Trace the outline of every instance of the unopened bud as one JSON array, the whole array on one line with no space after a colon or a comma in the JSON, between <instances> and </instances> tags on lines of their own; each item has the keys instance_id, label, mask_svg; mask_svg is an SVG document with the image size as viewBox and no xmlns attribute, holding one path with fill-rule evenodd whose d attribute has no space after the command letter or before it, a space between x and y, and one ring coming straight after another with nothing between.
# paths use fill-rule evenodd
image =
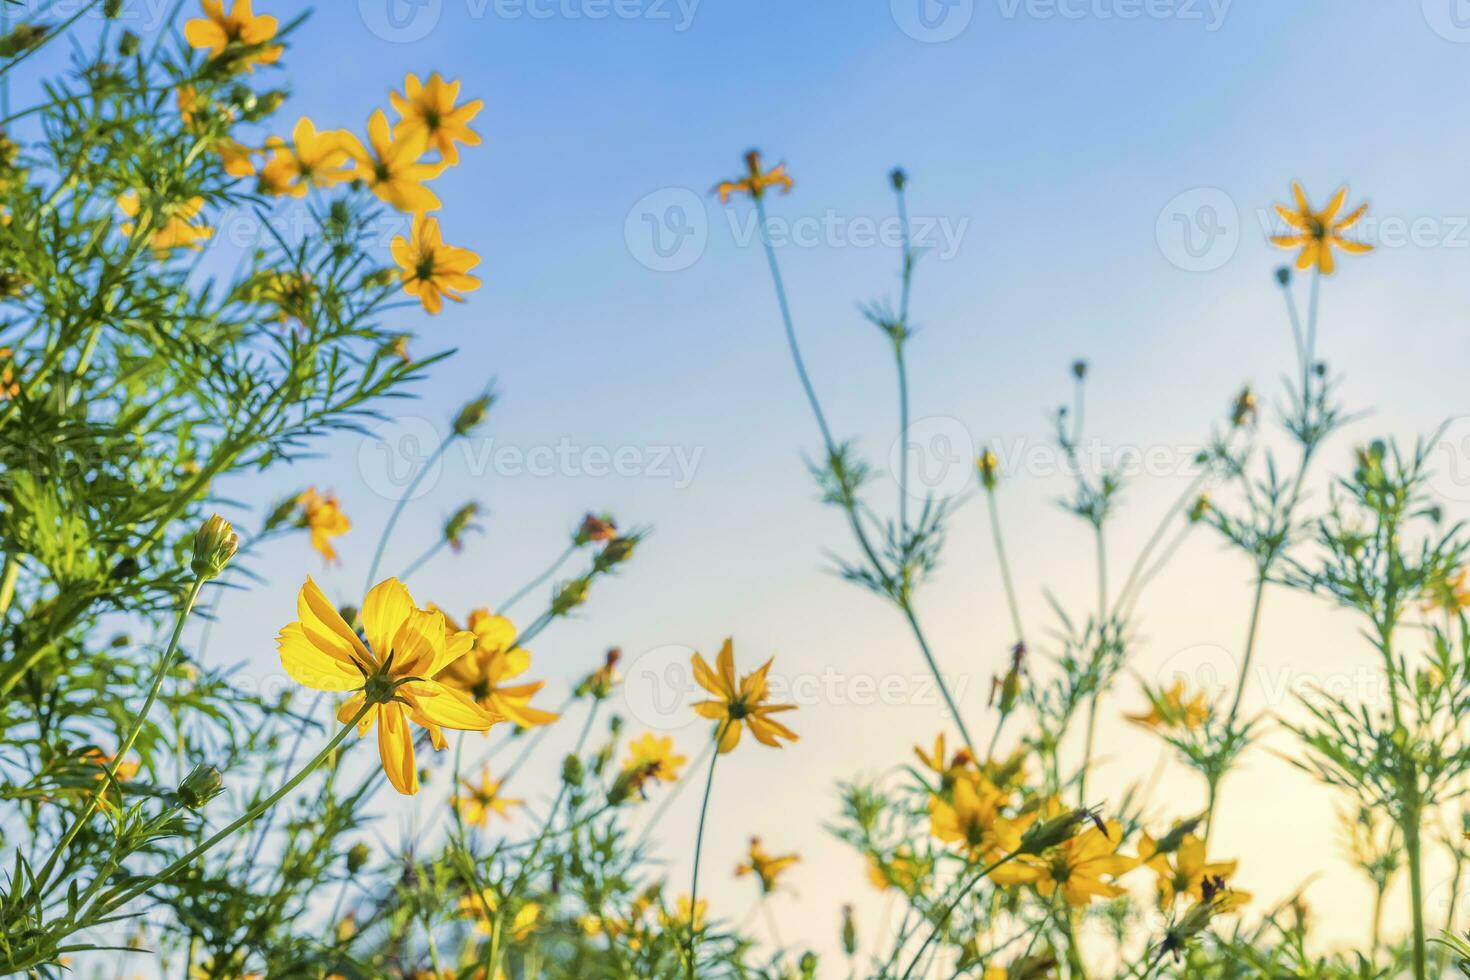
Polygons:
<instances>
[{"instance_id":1,"label":"unopened bud","mask_svg":"<svg viewBox=\"0 0 1470 980\"><path fill-rule=\"evenodd\" d=\"M580 757L575 754L568 754L563 761L561 776L563 782L569 786L577 787L582 784L585 774L584 766Z\"/></svg>"},{"instance_id":2,"label":"unopened bud","mask_svg":"<svg viewBox=\"0 0 1470 980\"><path fill-rule=\"evenodd\" d=\"M858 944L856 927L854 917L854 910L852 904L845 904L842 908L842 924L841 937L843 949L848 956L852 956L856 954Z\"/></svg>"},{"instance_id":3,"label":"unopened bud","mask_svg":"<svg viewBox=\"0 0 1470 980\"><path fill-rule=\"evenodd\" d=\"M1106 835L1106 828L1093 811L1086 809L1076 809L1059 816L1031 826L1023 836L1018 853L1034 855L1062 844L1076 836L1079 827L1085 822L1090 821Z\"/></svg>"},{"instance_id":4,"label":"unopened bud","mask_svg":"<svg viewBox=\"0 0 1470 980\"><path fill-rule=\"evenodd\" d=\"M454 552L459 552L463 546L463 538L466 532L472 528L471 522L478 513L479 505L474 502L469 502L457 510L446 523L444 530L445 540Z\"/></svg>"},{"instance_id":5,"label":"unopened bud","mask_svg":"<svg viewBox=\"0 0 1470 980\"><path fill-rule=\"evenodd\" d=\"M585 577L572 580L560 586L551 603L551 611L554 616L564 616L572 609L582 604L586 601L589 591L589 581Z\"/></svg>"},{"instance_id":6,"label":"unopened bud","mask_svg":"<svg viewBox=\"0 0 1470 980\"><path fill-rule=\"evenodd\" d=\"M370 861L371 851L367 844L360 842L349 848L346 857L346 865L349 873L355 873L363 868Z\"/></svg>"},{"instance_id":7,"label":"unopened bud","mask_svg":"<svg viewBox=\"0 0 1470 980\"><path fill-rule=\"evenodd\" d=\"M214 514L201 525L194 538L191 568L195 575L201 579L211 579L220 574L236 553L239 542L233 527L218 514Z\"/></svg>"},{"instance_id":8,"label":"unopened bud","mask_svg":"<svg viewBox=\"0 0 1470 980\"><path fill-rule=\"evenodd\" d=\"M988 490L993 490L998 483L999 467L999 460L994 452L987 449L977 459L977 469L982 485Z\"/></svg>"},{"instance_id":9,"label":"unopened bud","mask_svg":"<svg viewBox=\"0 0 1470 980\"><path fill-rule=\"evenodd\" d=\"M0 38L0 58L12 58L40 45L51 29L46 25L34 24L19 24L7 34Z\"/></svg>"},{"instance_id":10,"label":"unopened bud","mask_svg":"<svg viewBox=\"0 0 1470 980\"><path fill-rule=\"evenodd\" d=\"M608 541L615 537L617 532L617 527L611 514L595 515L588 512L574 537L574 542L579 546L592 542Z\"/></svg>"},{"instance_id":11,"label":"unopened bud","mask_svg":"<svg viewBox=\"0 0 1470 980\"><path fill-rule=\"evenodd\" d=\"M484 395L464 405L457 415L453 423L453 430L456 435L462 436L466 435L481 424L493 402L493 398L489 395Z\"/></svg>"},{"instance_id":12,"label":"unopened bud","mask_svg":"<svg viewBox=\"0 0 1470 980\"><path fill-rule=\"evenodd\" d=\"M192 770L179 785L177 791L181 802L191 810L198 810L224 791L223 777L219 770L213 766L199 765Z\"/></svg>"}]
</instances>

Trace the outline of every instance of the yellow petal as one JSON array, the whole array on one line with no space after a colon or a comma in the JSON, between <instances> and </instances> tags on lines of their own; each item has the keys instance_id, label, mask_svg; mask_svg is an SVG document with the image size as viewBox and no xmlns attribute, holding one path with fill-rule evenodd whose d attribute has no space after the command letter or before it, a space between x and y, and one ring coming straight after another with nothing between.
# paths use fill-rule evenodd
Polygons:
<instances>
[{"instance_id":1,"label":"yellow petal","mask_svg":"<svg viewBox=\"0 0 1470 980\"><path fill-rule=\"evenodd\" d=\"M415 610L413 599L404 585L397 578L388 578L372 588L366 596L360 615L369 644L380 661L385 661L402 626Z\"/></svg>"},{"instance_id":2,"label":"yellow petal","mask_svg":"<svg viewBox=\"0 0 1470 980\"><path fill-rule=\"evenodd\" d=\"M284 627L276 639L283 668L292 679L305 686L319 691L348 691L363 687L364 677L359 670L324 651L313 643L299 621Z\"/></svg>"},{"instance_id":3,"label":"yellow petal","mask_svg":"<svg viewBox=\"0 0 1470 980\"><path fill-rule=\"evenodd\" d=\"M417 793L419 786L412 737L403 706L395 702L389 702L380 706L378 731L380 756L385 773L390 782L401 794L412 795Z\"/></svg>"}]
</instances>

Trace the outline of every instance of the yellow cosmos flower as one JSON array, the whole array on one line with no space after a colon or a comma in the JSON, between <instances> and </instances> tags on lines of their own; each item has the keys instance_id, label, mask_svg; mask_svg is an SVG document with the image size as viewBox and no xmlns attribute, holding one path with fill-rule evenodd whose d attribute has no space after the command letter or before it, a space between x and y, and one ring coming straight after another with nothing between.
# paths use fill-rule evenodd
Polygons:
<instances>
[{"instance_id":1,"label":"yellow cosmos flower","mask_svg":"<svg viewBox=\"0 0 1470 980\"><path fill-rule=\"evenodd\" d=\"M920 892L925 881L933 871L933 862L929 857L919 858L907 847L900 847L889 860L885 861L875 854L868 854L868 879L879 891L894 888L912 897Z\"/></svg>"},{"instance_id":2,"label":"yellow cosmos flower","mask_svg":"<svg viewBox=\"0 0 1470 980\"><path fill-rule=\"evenodd\" d=\"M390 103L402 119L395 128L395 135L399 137L423 135L430 147L438 151L443 161L451 165L458 162L457 143L479 146L481 139L468 125L483 108L483 100L476 99L457 106L461 82L445 82L438 72L433 72L425 84L414 73L406 76L404 94L390 93Z\"/></svg>"},{"instance_id":3,"label":"yellow cosmos flower","mask_svg":"<svg viewBox=\"0 0 1470 980\"><path fill-rule=\"evenodd\" d=\"M1272 244L1284 249L1301 248L1295 264L1300 271L1315 267L1324 275L1331 275L1335 270L1334 247L1351 254L1363 254L1372 250L1372 245L1343 238L1341 234L1356 224L1366 212L1368 205L1364 203L1343 217L1337 217L1345 202L1347 189L1341 186L1323 211L1313 211L1300 184L1295 182L1292 186L1295 210L1279 203L1275 207L1277 213L1296 233L1271 237Z\"/></svg>"},{"instance_id":4,"label":"yellow cosmos flower","mask_svg":"<svg viewBox=\"0 0 1470 980\"><path fill-rule=\"evenodd\" d=\"M319 495L314 487L302 493L296 500L299 511L298 526L309 528L311 533L311 546L319 552L327 562L338 562L338 555L331 543L331 539L346 534L351 528L351 523L342 511L334 494Z\"/></svg>"},{"instance_id":5,"label":"yellow cosmos flower","mask_svg":"<svg viewBox=\"0 0 1470 980\"><path fill-rule=\"evenodd\" d=\"M765 703L768 693L766 676L774 658L737 682L734 669L732 640L727 639L717 657L717 674L697 652L692 657L694 676L699 685L715 696L714 700L701 701L693 706L698 715L721 723L717 729L718 751L722 755L733 750L740 741L743 725L748 724L754 737L763 744L779 748L781 737L794 742L799 737L785 726L770 717L774 713L796 709L795 705Z\"/></svg>"},{"instance_id":6,"label":"yellow cosmos flower","mask_svg":"<svg viewBox=\"0 0 1470 980\"><path fill-rule=\"evenodd\" d=\"M176 248L185 248L196 251L202 248L200 242L208 240L213 236L213 228L195 222L204 207L204 198L196 196L184 202L166 207L162 215L154 216L155 230L150 234L149 243L156 257L163 258ZM136 219L141 207L141 200L137 191L130 191L117 198L118 207L128 219ZM119 229L124 235L131 236L136 228L131 220L120 225Z\"/></svg>"},{"instance_id":7,"label":"yellow cosmos flower","mask_svg":"<svg viewBox=\"0 0 1470 980\"><path fill-rule=\"evenodd\" d=\"M463 795L457 794L451 797L450 804L458 810L466 823L482 828L486 826L492 812L504 819L510 819L510 807L524 805L524 800L499 796L501 782L492 780L488 765L482 768L480 782L476 784L467 779L461 781L467 792Z\"/></svg>"},{"instance_id":8,"label":"yellow cosmos flower","mask_svg":"<svg viewBox=\"0 0 1470 980\"><path fill-rule=\"evenodd\" d=\"M774 890L782 873L801 859L795 854L775 856L766 851L759 836L751 836L749 846L747 860L736 867L735 872L736 878L753 874L758 880L763 894L768 894Z\"/></svg>"},{"instance_id":9,"label":"yellow cosmos flower","mask_svg":"<svg viewBox=\"0 0 1470 980\"><path fill-rule=\"evenodd\" d=\"M951 758L946 755L946 737L943 732L936 736L932 751L926 752L922 746L914 746L914 754L924 765L940 777L940 788L946 792L952 788L957 780L963 776L975 774L974 759L967 748L962 747L956 750Z\"/></svg>"},{"instance_id":10,"label":"yellow cosmos flower","mask_svg":"<svg viewBox=\"0 0 1470 980\"><path fill-rule=\"evenodd\" d=\"M656 737L653 732L647 732L639 738L629 741L628 752L623 768L624 772L640 774L641 778L673 783L677 781L679 769L686 764L688 757L675 753L672 737Z\"/></svg>"},{"instance_id":11,"label":"yellow cosmos flower","mask_svg":"<svg viewBox=\"0 0 1470 980\"><path fill-rule=\"evenodd\" d=\"M1205 881L1213 879L1230 879L1237 869L1237 861L1207 862L1204 841L1191 833L1183 837L1176 851L1171 854L1158 853L1158 843L1145 832L1141 837L1139 851L1144 864L1156 873L1158 901L1161 907L1169 907L1179 895L1189 896L1194 902L1203 901ZM1227 907L1233 907L1248 902L1250 893L1231 890L1228 894Z\"/></svg>"},{"instance_id":12,"label":"yellow cosmos flower","mask_svg":"<svg viewBox=\"0 0 1470 980\"><path fill-rule=\"evenodd\" d=\"M780 187L784 193L789 193L793 186L792 178L787 174L784 162L767 171L762 169L761 154L756 150L751 150L746 154L747 174L742 178L720 182L715 189L722 203L727 203L733 193L746 193L755 198L761 198L767 189L773 187Z\"/></svg>"},{"instance_id":13,"label":"yellow cosmos flower","mask_svg":"<svg viewBox=\"0 0 1470 980\"><path fill-rule=\"evenodd\" d=\"M6 347L0 349L0 402L4 402L19 396L21 392L21 386L16 376L12 348Z\"/></svg>"},{"instance_id":14,"label":"yellow cosmos flower","mask_svg":"<svg viewBox=\"0 0 1470 980\"><path fill-rule=\"evenodd\" d=\"M215 151L220 159L226 173L231 176L240 177L247 177L256 175L256 169L253 159L255 151L232 139L226 138L216 142Z\"/></svg>"},{"instance_id":15,"label":"yellow cosmos flower","mask_svg":"<svg viewBox=\"0 0 1470 980\"><path fill-rule=\"evenodd\" d=\"M475 919L475 931L485 935L492 934L493 920L499 909L499 898L493 890L485 889L480 892L463 897L458 904L459 911L467 918ZM510 935L518 941L526 939L534 930L540 919L541 906L534 902L527 902L517 910L509 926Z\"/></svg>"},{"instance_id":16,"label":"yellow cosmos flower","mask_svg":"<svg viewBox=\"0 0 1470 980\"><path fill-rule=\"evenodd\" d=\"M1107 821L1105 832L1093 827L1040 855L1024 855L997 868L990 873L991 880L1003 887L1023 883L1032 884L1044 898L1049 898L1060 889L1064 900L1071 906L1088 905L1094 897L1115 898L1125 894L1125 888L1102 879L1127 873L1141 862L1135 857L1116 854L1123 830L1117 821Z\"/></svg>"},{"instance_id":17,"label":"yellow cosmos flower","mask_svg":"<svg viewBox=\"0 0 1470 980\"><path fill-rule=\"evenodd\" d=\"M291 145L276 136L267 141L266 150L271 155L269 161L261 167L258 177L258 191L278 196L304 197L311 186L327 187L348 179L353 175L348 166L347 134L342 131L318 131L311 118L303 117L294 126Z\"/></svg>"},{"instance_id":18,"label":"yellow cosmos flower","mask_svg":"<svg viewBox=\"0 0 1470 980\"><path fill-rule=\"evenodd\" d=\"M369 119L368 136L371 152L351 133L344 134L343 143L353 163L352 176L362 180L382 200L401 211L414 214L437 209L441 206L438 197L423 185L443 172L447 165L443 162L428 164L420 162L428 147L428 137L422 132L409 134L397 139L392 136L386 115L377 109Z\"/></svg>"},{"instance_id":19,"label":"yellow cosmos flower","mask_svg":"<svg viewBox=\"0 0 1470 980\"><path fill-rule=\"evenodd\" d=\"M1197 692L1186 701L1187 690L1183 679L1176 679L1169 688L1161 692L1155 697L1151 695L1149 709L1142 713L1125 715L1130 720L1153 729L1178 728L1197 730L1207 722L1213 712L1203 691Z\"/></svg>"},{"instance_id":20,"label":"yellow cosmos flower","mask_svg":"<svg viewBox=\"0 0 1470 980\"><path fill-rule=\"evenodd\" d=\"M242 54L241 63L248 69L253 69L253 63L275 63L283 52L280 45L262 46L277 34L278 20L271 15L255 15L252 8L252 0L234 0L229 13L224 10L223 0L202 0L202 8L206 16L202 19L192 19L186 23L184 34L192 48L207 49L210 59L216 59L226 53L232 44L253 50Z\"/></svg>"},{"instance_id":21,"label":"yellow cosmos flower","mask_svg":"<svg viewBox=\"0 0 1470 980\"><path fill-rule=\"evenodd\" d=\"M1423 611L1428 612L1442 611L1454 615L1470 609L1470 569L1462 568L1454 573L1442 576L1432 583L1426 591Z\"/></svg>"},{"instance_id":22,"label":"yellow cosmos flower","mask_svg":"<svg viewBox=\"0 0 1470 980\"><path fill-rule=\"evenodd\" d=\"M469 615L468 627L476 639L470 651L447 667L441 677L442 681L464 692L490 712L503 717L524 729L550 724L558 719L559 715L532 707L530 701L545 685L541 682L508 685L504 682L522 675L531 665L531 653L523 648L511 646L519 633L510 620L503 616L493 615L486 609L476 609ZM446 616L446 626L453 633L460 628Z\"/></svg>"},{"instance_id":23,"label":"yellow cosmos flower","mask_svg":"<svg viewBox=\"0 0 1470 980\"><path fill-rule=\"evenodd\" d=\"M683 895L677 899L675 910L671 913L666 909L661 910L660 917L665 928L682 932L686 931L699 932L704 928L709 903L704 899L699 899L691 908L691 900L689 896Z\"/></svg>"},{"instance_id":24,"label":"yellow cosmos flower","mask_svg":"<svg viewBox=\"0 0 1470 980\"><path fill-rule=\"evenodd\" d=\"M277 639L282 664L288 675L305 686L327 692L354 692L340 708L337 718L346 724L367 705L367 711L357 723L360 736L377 723L380 755L387 778L401 794L416 794L419 785L409 721L428 729L436 751L445 745L442 728L483 732L502 719L484 710L462 693L436 679L439 672L473 646L473 633L447 635L442 614L416 607L408 590L394 577L377 584L366 596L360 614L367 643L346 622L309 577L298 595L298 620L284 627Z\"/></svg>"},{"instance_id":25,"label":"yellow cosmos flower","mask_svg":"<svg viewBox=\"0 0 1470 980\"><path fill-rule=\"evenodd\" d=\"M1034 814L1013 820L1001 815L1009 797L979 775L954 782L951 797L931 796L929 806L932 834L941 841L959 844L974 857L995 856L1015 850L1019 846L1022 833L1034 818Z\"/></svg>"},{"instance_id":26,"label":"yellow cosmos flower","mask_svg":"<svg viewBox=\"0 0 1470 980\"><path fill-rule=\"evenodd\" d=\"M399 235L391 242L392 253L401 270L400 274L405 292L420 299L426 311L433 315L441 311L445 297L456 302L464 302L462 293L479 289L480 279L467 273L481 262L473 251L444 244L437 219L418 214L414 217L411 241Z\"/></svg>"}]
</instances>

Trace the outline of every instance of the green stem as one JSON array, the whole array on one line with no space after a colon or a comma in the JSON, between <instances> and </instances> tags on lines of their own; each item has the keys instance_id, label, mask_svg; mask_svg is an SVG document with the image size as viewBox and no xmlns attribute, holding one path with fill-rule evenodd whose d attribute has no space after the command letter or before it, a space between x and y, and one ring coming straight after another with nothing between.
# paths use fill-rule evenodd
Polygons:
<instances>
[{"instance_id":1,"label":"green stem","mask_svg":"<svg viewBox=\"0 0 1470 980\"><path fill-rule=\"evenodd\" d=\"M1418 805L1415 803L1408 808L1403 825L1407 861L1409 865L1411 908L1413 932L1413 942L1412 951L1415 980L1427 980L1427 955L1422 888L1422 845L1420 837L1420 815Z\"/></svg>"},{"instance_id":2,"label":"green stem","mask_svg":"<svg viewBox=\"0 0 1470 980\"><path fill-rule=\"evenodd\" d=\"M987 875L1018 856L1021 851L1017 850L1005 855L994 862L984 867L968 880L955 897L951 900L937 919L927 938L911 959L900 980L907 980L928 948L935 940L946 925L956 908Z\"/></svg>"},{"instance_id":3,"label":"green stem","mask_svg":"<svg viewBox=\"0 0 1470 980\"><path fill-rule=\"evenodd\" d=\"M1017 643L1024 645L1023 629L1017 595L1004 543L995 492L988 488L986 495L992 535Z\"/></svg>"},{"instance_id":4,"label":"green stem","mask_svg":"<svg viewBox=\"0 0 1470 980\"><path fill-rule=\"evenodd\" d=\"M376 546L373 558L369 567L364 588L364 595L373 587L389 539L408 502L422 481L444 455L459 433L454 432L444 439L425 462L396 503L385 525Z\"/></svg>"},{"instance_id":5,"label":"green stem","mask_svg":"<svg viewBox=\"0 0 1470 980\"><path fill-rule=\"evenodd\" d=\"M696 963L695 946L698 917L698 887L703 838L716 765L720 756L718 747L730 722L726 720L717 730L714 742L717 748L710 761L697 829L694 852L691 886L689 932L686 950L688 980L696 980Z\"/></svg>"},{"instance_id":6,"label":"green stem","mask_svg":"<svg viewBox=\"0 0 1470 980\"><path fill-rule=\"evenodd\" d=\"M3 573L0 577L0 621L5 617L13 601L20 568L20 564L13 554L6 557Z\"/></svg>"},{"instance_id":7,"label":"green stem","mask_svg":"<svg viewBox=\"0 0 1470 980\"><path fill-rule=\"evenodd\" d=\"M921 652L933 676L958 729L972 756L978 758L975 744L971 737L958 706L946 682L943 678L917 618L909 601L904 597L899 604L920 647Z\"/></svg>"},{"instance_id":8,"label":"green stem","mask_svg":"<svg viewBox=\"0 0 1470 980\"><path fill-rule=\"evenodd\" d=\"M548 580L578 551L580 546L574 541L547 569L528 582L497 607L495 611L503 614L522 599Z\"/></svg>"}]
</instances>

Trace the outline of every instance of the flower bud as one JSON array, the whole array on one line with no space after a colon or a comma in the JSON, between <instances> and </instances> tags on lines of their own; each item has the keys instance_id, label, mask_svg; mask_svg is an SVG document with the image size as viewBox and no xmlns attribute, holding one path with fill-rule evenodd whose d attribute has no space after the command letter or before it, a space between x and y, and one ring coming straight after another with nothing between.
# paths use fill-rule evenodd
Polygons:
<instances>
[{"instance_id":1,"label":"flower bud","mask_svg":"<svg viewBox=\"0 0 1470 980\"><path fill-rule=\"evenodd\" d=\"M454 513L444 527L444 538L454 552L460 552L463 547L463 538L466 532L472 529L471 521L478 514L479 505L473 501L464 505Z\"/></svg>"},{"instance_id":2,"label":"flower bud","mask_svg":"<svg viewBox=\"0 0 1470 980\"><path fill-rule=\"evenodd\" d=\"M906 172L901 168L894 168L890 174L890 181L894 189L901 192L906 187L907 177Z\"/></svg>"},{"instance_id":3,"label":"flower bud","mask_svg":"<svg viewBox=\"0 0 1470 980\"><path fill-rule=\"evenodd\" d=\"M1238 395L1232 408L1231 417L1231 423L1234 427L1238 428L1249 423L1254 423L1258 416L1256 399L1254 393L1249 387L1245 387Z\"/></svg>"},{"instance_id":4,"label":"flower bud","mask_svg":"<svg viewBox=\"0 0 1470 980\"><path fill-rule=\"evenodd\" d=\"M349 848L346 857L346 865L349 873L355 873L362 869L368 862L371 856L371 851L367 844L360 842Z\"/></svg>"},{"instance_id":5,"label":"flower bud","mask_svg":"<svg viewBox=\"0 0 1470 980\"><path fill-rule=\"evenodd\" d=\"M125 30L121 36L118 43L118 51L121 56L127 58L136 55L140 48L141 40L137 34L130 30Z\"/></svg>"},{"instance_id":6,"label":"flower bud","mask_svg":"<svg viewBox=\"0 0 1470 980\"><path fill-rule=\"evenodd\" d=\"M856 954L858 943L853 907L850 903L842 906L842 922L841 939L844 952L850 957Z\"/></svg>"},{"instance_id":7,"label":"flower bud","mask_svg":"<svg viewBox=\"0 0 1470 980\"><path fill-rule=\"evenodd\" d=\"M582 546L590 542L597 542L608 541L616 537L617 527L611 514L604 514L600 516L588 513L585 517L574 539L575 544Z\"/></svg>"},{"instance_id":8,"label":"flower bud","mask_svg":"<svg viewBox=\"0 0 1470 980\"><path fill-rule=\"evenodd\" d=\"M1071 369L1075 378L1080 381L1085 379L1087 373L1088 365L1086 361L1080 359L1073 362Z\"/></svg>"},{"instance_id":9,"label":"flower bud","mask_svg":"<svg viewBox=\"0 0 1470 980\"><path fill-rule=\"evenodd\" d=\"M177 791L182 804L192 810L198 810L223 792L224 786L222 775L218 769L213 766L198 765L192 770L179 785Z\"/></svg>"},{"instance_id":10,"label":"flower bud","mask_svg":"<svg viewBox=\"0 0 1470 980\"><path fill-rule=\"evenodd\" d=\"M585 771L581 758L575 754L570 754L565 757L562 765L561 776L563 783L569 786L577 787L581 785L584 779Z\"/></svg>"},{"instance_id":11,"label":"flower bud","mask_svg":"<svg viewBox=\"0 0 1470 980\"><path fill-rule=\"evenodd\" d=\"M588 595L590 582L584 577L569 581L560 586L551 603L551 613L555 616L564 616L572 609L584 603Z\"/></svg>"},{"instance_id":12,"label":"flower bud","mask_svg":"<svg viewBox=\"0 0 1470 980\"><path fill-rule=\"evenodd\" d=\"M993 490L996 486L998 481L999 463L997 456L993 451L987 449L979 457L976 465L982 485L988 490Z\"/></svg>"},{"instance_id":13,"label":"flower bud","mask_svg":"<svg viewBox=\"0 0 1470 980\"><path fill-rule=\"evenodd\" d=\"M596 560L596 565L601 569L606 570L631 558L638 540L637 535L617 537L608 542Z\"/></svg>"},{"instance_id":14,"label":"flower bud","mask_svg":"<svg viewBox=\"0 0 1470 980\"><path fill-rule=\"evenodd\" d=\"M460 437L466 435L481 424L493 402L493 397L487 394L476 399L463 406L457 415L453 423L453 432Z\"/></svg>"},{"instance_id":15,"label":"flower bud","mask_svg":"<svg viewBox=\"0 0 1470 980\"><path fill-rule=\"evenodd\" d=\"M1188 517L1189 523L1197 523L1203 519L1208 513L1212 506L1208 494L1201 493L1190 510Z\"/></svg>"},{"instance_id":16,"label":"flower bud","mask_svg":"<svg viewBox=\"0 0 1470 980\"><path fill-rule=\"evenodd\" d=\"M1292 272L1289 266L1281 266L1276 269L1275 276L1278 284L1284 287L1290 284L1292 276Z\"/></svg>"},{"instance_id":17,"label":"flower bud","mask_svg":"<svg viewBox=\"0 0 1470 980\"><path fill-rule=\"evenodd\" d=\"M103 7L103 13L106 18L111 19L115 19L121 14L123 6L123 0L106 0Z\"/></svg>"},{"instance_id":18,"label":"flower bud","mask_svg":"<svg viewBox=\"0 0 1470 980\"><path fill-rule=\"evenodd\" d=\"M1018 853L1032 855L1039 854L1050 848L1058 846L1073 838L1081 824L1089 820L1095 824L1102 832L1106 833L1106 828L1094 812L1087 809L1076 809L1040 823L1034 824L1024 833Z\"/></svg>"},{"instance_id":19,"label":"flower bud","mask_svg":"<svg viewBox=\"0 0 1470 980\"><path fill-rule=\"evenodd\" d=\"M40 45L51 30L47 25L22 23L16 26L7 34L0 38L0 58L12 58Z\"/></svg>"},{"instance_id":20,"label":"flower bud","mask_svg":"<svg viewBox=\"0 0 1470 980\"><path fill-rule=\"evenodd\" d=\"M194 538L191 568L195 575L201 579L211 579L219 575L237 552L239 541L233 527L218 514L214 514L201 525Z\"/></svg>"}]
</instances>

